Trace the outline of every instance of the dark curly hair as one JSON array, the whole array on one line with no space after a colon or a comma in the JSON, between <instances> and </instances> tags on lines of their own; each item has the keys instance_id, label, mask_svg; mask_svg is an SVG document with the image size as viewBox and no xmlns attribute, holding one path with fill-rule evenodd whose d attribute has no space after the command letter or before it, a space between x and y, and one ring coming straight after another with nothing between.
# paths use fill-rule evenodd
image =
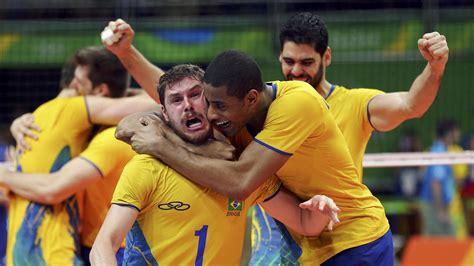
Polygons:
<instances>
[{"instance_id":1,"label":"dark curly hair","mask_svg":"<svg viewBox=\"0 0 474 266\"><path fill-rule=\"evenodd\" d=\"M316 52L322 56L326 50L328 46L329 37L327 29L325 24L321 18L316 15L307 12L301 13L292 16L284 25L280 32L280 47L282 51L285 42L290 41L294 42L297 44L308 44L312 46Z\"/></svg>"}]
</instances>

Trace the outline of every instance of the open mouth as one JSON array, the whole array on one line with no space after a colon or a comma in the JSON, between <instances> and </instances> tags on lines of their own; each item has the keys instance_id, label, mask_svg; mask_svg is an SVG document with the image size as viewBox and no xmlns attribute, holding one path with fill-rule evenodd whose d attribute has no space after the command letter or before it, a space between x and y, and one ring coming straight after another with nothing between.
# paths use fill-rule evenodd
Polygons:
<instances>
[{"instance_id":1,"label":"open mouth","mask_svg":"<svg viewBox=\"0 0 474 266\"><path fill-rule=\"evenodd\" d=\"M226 128L230 126L230 121L223 121L222 122L218 122L214 123L217 124L215 125L221 128Z\"/></svg>"},{"instance_id":2,"label":"open mouth","mask_svg":"<svg viewBox=\"0 0 474 266\"><path fill-rule=\"evenodd\" d=\"M201 119L195 117L186 121L186 127L189 129L194 130L202 128L204 125Z\"/></svg>"}]
</instances>

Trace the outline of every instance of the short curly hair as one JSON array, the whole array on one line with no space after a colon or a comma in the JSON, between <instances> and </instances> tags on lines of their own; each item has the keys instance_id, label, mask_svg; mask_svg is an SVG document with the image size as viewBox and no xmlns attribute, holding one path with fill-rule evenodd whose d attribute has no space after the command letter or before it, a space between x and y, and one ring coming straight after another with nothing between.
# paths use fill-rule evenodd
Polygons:
<instances>
[{"instance_id":1,"label":"short curly hair","mask_svg":"<svg viewBox=\"0 0 474 266\"><path fill-rule=\"evenodd\" d=\"M215 87L225 87L227 95L235 97L241 100L252 88L260 92L265 89L265 84L262 78L261 70L255 60L243 52L236 50L228 50L219 54L211 61L206 69L206 72L204 76L204 82Z\"/></svg>"},{"instance_id":2,"label":"short curly hair","mask_svg":"<svg viewBox=\"0 0 474 266\"><path fill-rule=\"evenodd\" d=\"M175 66L168 70L160 77L158 86L157 87L158 92L161 104L165 105L164 104L165 100L165 91L176 83L188 77L202 82L204 74L204 70L198 66L191 64L181 64Z\"/></svg>"},{"instance_id":3,"label":"short curly hair","mask_svg":"<svg viewBox=\"0 0 474 266\"><path fill-rule=\"evenodd\" d=\"M329 37L328 32L326 26L324 22L321 18L316 15L306 12L302 13L299 13L291 17L283 26L280 32L280 49L283 50L284 43L288 41L296 42L294 43L299 44L308 44L312 46L316 52L322 56L326 50L328 46Z\"/></svg>"}]
</instances>

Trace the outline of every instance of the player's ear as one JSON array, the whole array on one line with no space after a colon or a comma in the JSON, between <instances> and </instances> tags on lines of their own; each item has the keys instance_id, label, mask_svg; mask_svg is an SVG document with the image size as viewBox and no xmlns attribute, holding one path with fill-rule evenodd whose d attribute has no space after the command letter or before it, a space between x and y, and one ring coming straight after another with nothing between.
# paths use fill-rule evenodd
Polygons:
<instances>
[{"instance_id":1,"label":"player's ear","mask_svg":"<svg viewBox=\"0 0 474 266\"><path fill-rule=\"evenodd\" d=\"M326 67L330 66L332 58L332 51L330 47L328 46L324 54L323 53L323 58L322 58L324 66Z\"/></svg>"},{"instance_id":2,"label":"player's ear","mask_svg":"<svg viewBox=\"0 0 474 266\"><path fill-rule=\"evenodd\" d=\"M101 84L97 86L94 89L94 93L92 94L105 97L109 97L111 96L110 89L108 85L104 83L101 83Z\"/></svg>"},{"instance_id":3,"label":"player's ear","mask_svg":"<svg viewBox=\"0 0 474 266\"><path fill-rule=\"evenodd\" d=\"M259 95L259 92L256 90L255 89L251 89L247 94L245 97L245 100L249 103L247 104L253 105L257 103Z\"/></svg>"},{"instance_id":4,"label":"player's ear","mask_svg":"<svg viewBox=\"0 0 474 266\"><path fill-rule=\"evenodd\" d=\"M165 122L169 122L169 118L167 113L166 111L166 107L165 109L164 105L160 104L160 106L163 116L163 120L164 118Z\"/></svg>"}]
</instances>

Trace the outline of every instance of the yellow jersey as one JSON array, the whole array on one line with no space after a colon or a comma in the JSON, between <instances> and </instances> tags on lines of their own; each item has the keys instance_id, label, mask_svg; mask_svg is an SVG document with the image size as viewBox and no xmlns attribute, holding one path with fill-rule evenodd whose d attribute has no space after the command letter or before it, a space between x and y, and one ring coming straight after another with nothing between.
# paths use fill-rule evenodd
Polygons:
<instances>
[{"instance_id":1,"label":"yellow jersey","mask_svg":"<svg viewBox=\"0 0 474 266\"><path fill-rule=\"evenodd\" d=\"M112 203L133 208L139 211L137 219L127 237L123 263L133 265L240 265L240 261L246 224L246 214L249 207L255 203L262 201L277 193L280 186L278 179L272 177L245 201L236 201L193 183L156 159L147 155L136 155L127 165L124 170L114 193Z\"/></svg>"},{"instance_id":2,"label":"yellow jersey","mask_svg":"<svg viewBox=\"0 0 474 266\"><path fill-rule=\"evenodd\" d=\"M322 194L332 198L341 210L339 218L341 222L335 226L333 232L323 231L319 237L306 237L290 232L303 253L299 259L300 263L310 265L319 264L339 252L349 248L362 245L373 241L384 235L390 228L383 208L379 200L373 196L367 187L361 183L357 170L353 162L345 140L334 119L328 104L309 84L299 81L277 81L272 84L274 92L274 99L269 108L263 128L255 137L254 141L274 151L289 157L288 161L276 172L285 187L294 193L304 201L315 195Z\"/></svg>"},{"instance_id":3,"label":"yellow jersey","mask_svg":"<svg viewBox=\"0 0 474 266\"><path fill-rule=\"evenodd\" d=\"M345 87L332 85L335 87L330 92L326 98L326 100L330 106L334 118L346 141L353 160L358 172L361 182L363 178L362 160L369 140L374 129L370 123L368 108L369 101L377 95L385 93L379 90L362 88L356 89L346 89Z\"/></svg>"},{"instance_id":4,"label":"yellow jersey","mask_svg":"<svg viewBox=\"0 0 474 266\"><path fill-rule=\"evenodd\" d=\"M130 145L116 139L114 135L116 127L111 127L97 134L90 143L86 149L78 157L89 162L103 175L101 180L87 187L84 192L82 201L83 207L81 221L80 244L86 247L91 248L95 239L108 211L114 191L123 169L128 162L136 153L132 150Z\"/></svg>"},{"instance_id":5,"label":"yellow jersey","mask_svg":"<svg viewBox=\"0 0 474 266\"><path fill-rule=\"evenodd\" d=\"M8 237L7 252L7 265L74 265L81 264L79 246L79 215L76 197L72 196L63 202L55 205L45 205L29 201L17 195L12 198L9 207ZM90 138L90 130L92 126L89 119L85 97L74 97L72 98L56 98L38 107L34 112L35 122L42 130L38 135L38 141L29 141L32 150L20 155L17 170L26 173L49 173L57 171L65 164L83 150Z\"/></svg>"}]
</instances>

